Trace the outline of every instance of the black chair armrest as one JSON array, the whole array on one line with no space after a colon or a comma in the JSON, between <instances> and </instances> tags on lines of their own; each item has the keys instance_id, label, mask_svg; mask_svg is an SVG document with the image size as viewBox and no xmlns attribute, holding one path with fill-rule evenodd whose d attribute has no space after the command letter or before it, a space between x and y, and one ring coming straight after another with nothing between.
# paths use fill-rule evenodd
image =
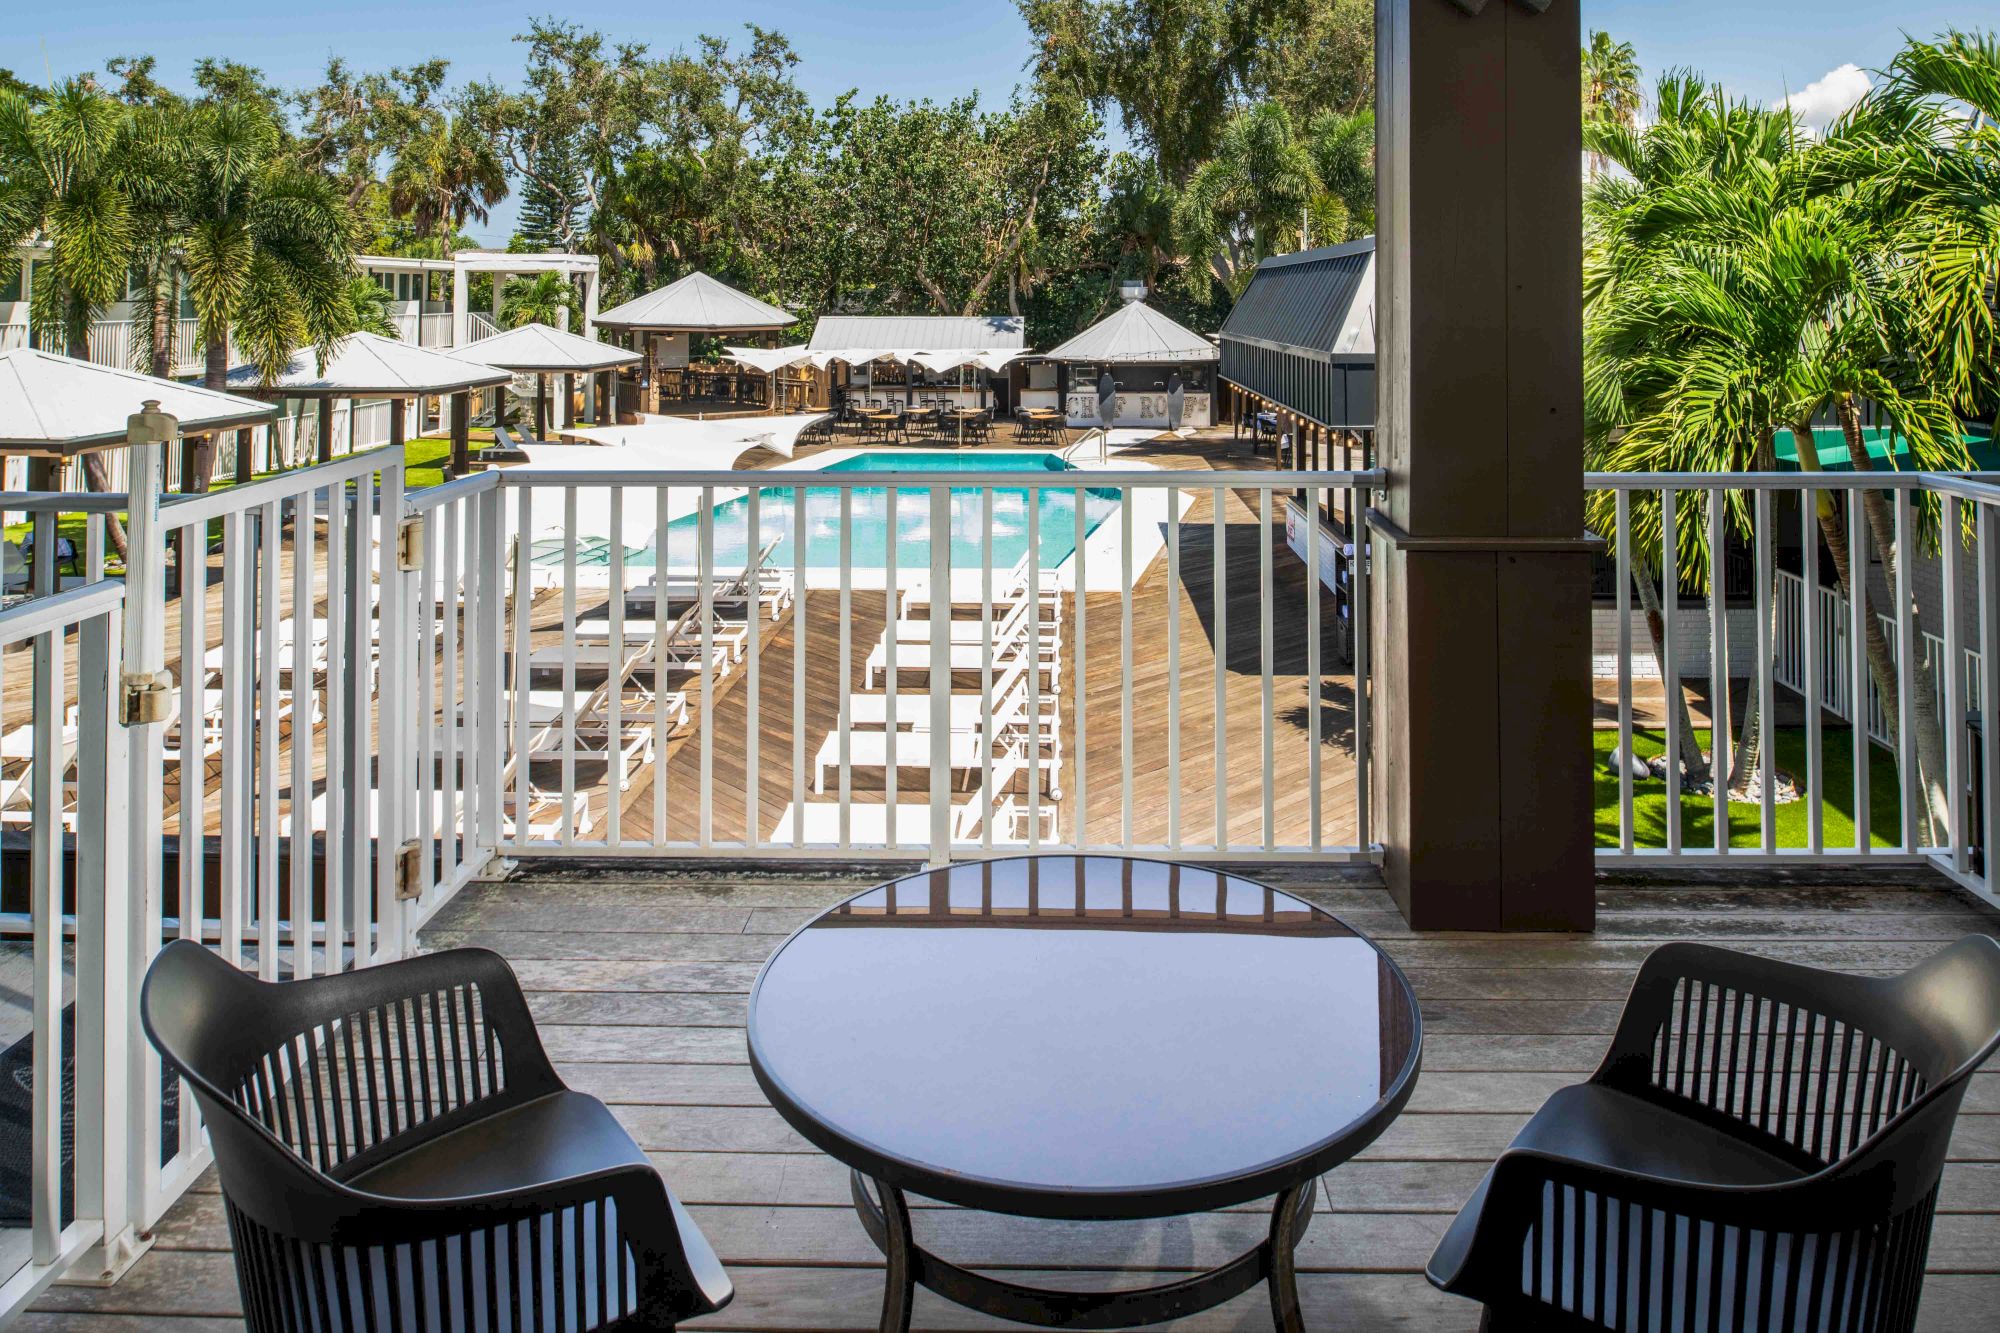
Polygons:
<instances>
[{"instance_id":1,"label":"black chair armrest","mask_svg":"<svg viewBox=\"0 0 2000 1333\"><path fill-rule=\"evenodd\" d=\"M1489 1174L1472 1243L1459 1256L1460 1266L1490 1266L1492 1271L1472 1276L1459 1271L1432 1274L1441 1285L1455 1288L1466 1279L1501 1286L1518 1280L1523 1239L1543 1218L1546 1191L1577 1191L1575 1198L1557 1206L1579 1208L1582 1194L1596 1195L1602 1205L1633 1206L1715 1225L1796 1233L1803 1219L1810 1219L1810 1230L1826 1234L1869 1229L1885 1216L1895 1198L1892 1171L1840 1178L1816 1176L1774 1185L1744 1186L1693 1183L1589 1164L1535 1149L1509 1149L1500 1156Z\"/></svg>"},{"instance_id":2,"label":"black chair armrest","mask_svg":"<svg viewBox=\"0 0 2000 1333\"><path fill-rule=\"evenodd\" d=\"M331 1243L366 1247L423 1242L453 1231L464 1232L543 1222L567 1210L608 1203L616 1210L618 1235L628 1239L637 1273L638 1316L643 1323L667 1325L705 1310L688 1306L687 1294L705 1290L687 1259L687 1243L663 1179L651 1166L631 1165L591 1172L523 1190L442 1199L411 1199L352 1190L353 1210L333 1224Z\"/></svg>"}]
</instances>

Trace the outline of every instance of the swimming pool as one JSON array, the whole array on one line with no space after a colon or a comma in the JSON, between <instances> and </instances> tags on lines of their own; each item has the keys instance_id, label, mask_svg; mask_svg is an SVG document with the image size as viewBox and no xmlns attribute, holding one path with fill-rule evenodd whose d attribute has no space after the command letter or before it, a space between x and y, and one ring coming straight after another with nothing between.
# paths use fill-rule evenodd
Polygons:
<instances>
[{"instance_id":1,"label":"swimming pool","mask_svg":"<svg viewBox=\"0 0 2000 1333\"><path fill-rule=\"evenodd\" d=\"M764 543L779 541L771 561L781 569L793 565L794 487L768 486L759 490L760 541L749 541L747 495L715 506L712 569L739 570ZM811 470L867 473L1076 472L1057 454L1033 452L926 453L896 451L858 453ZM888 487L855 487L852 492L851 560L855 569L886 569L889 498ZM899 491L894 509L898 572L915 575L927 571L931 556L930 497L926 489ZM840 488L806 487L806 567L836 570L840 562ZM997 570L1011 569L1027 554L1030 490L996 486L993 498L993 562ZM1077 539L1076 490L1039 491L1039 539L1041 568L1052 569L1072 554ZM983 506L978 487L953 488L950 492L950 553L954 568L977 568L982 560ZM698 559L699 515L686 515L670 523L664 533L667 566L691 570ZM1119 505L1116 491L1084 490L1084 533L1094 531ZM629 562L650 567L656 554L650 547ZM764 474L775 479L783 469Z\"/></svg>"}]
</instances>

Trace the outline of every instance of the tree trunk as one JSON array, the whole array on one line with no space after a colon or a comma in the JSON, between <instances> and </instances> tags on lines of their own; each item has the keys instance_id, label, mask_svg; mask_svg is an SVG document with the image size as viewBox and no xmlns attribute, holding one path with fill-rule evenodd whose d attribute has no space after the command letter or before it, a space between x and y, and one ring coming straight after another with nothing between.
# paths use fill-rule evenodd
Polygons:
<instances>
[{"instance_id":1,"label":"tree trunk","mask_svg":"<svg viewBox=\"0 0 2000 1333\"><path fill-rule=\"evenodd\" d=\"M1711 765L1695 738L1694 729L1684 689L1675 689L1672 698L1665 698L1666 668L1664 647L1666 630L1661 596L1651 576L1642 572L1636 580L1663 688L1663 705L1676 710L1681 764L1685 772L1685 784L1692 785L1708 779Z\"/></svg>"},{"instance_id":2,"label":"tree trunk","mask_svg":"<svg viewBox=\"0 0 2000 1333\"><path fill-rule=\"evenodd\" d=\"M82 456L82 464L86 484L90 490L100 493L108 492L111 488L100 451L89 451ZM106 537L122 563L128 556L128 538L123 524L116 514L106 514L105 519Z\"/></svg>"},{"instance_id":3,"label":"tree trunk","mask_svg":"<svg viewBox=\"0 0 2000 1333\"><path fill-rule=\"evenodd\" d=\"M228 342L226 331L219 337L204 331L204 386L219 392L227 392ZM213 434L202 438L195 450L194 489L203 493L210 489L216 452L216 440Z\"/></svg>"},{"instance_id":4,"label":"tree trunk","mask_svg":"<svg viewBox=\"0 0 2000 1333\"><path fill-rule=\"evenodd\" d=\"M96 450L83 453L83 469L86 485L90 489L101 493L109 491L108 479L102 459ZM69 322L67 353L74 359L89 360L88 324L74 317ZM105 525L107 537L113 548L122 560L126 557L128 548L124 525L116 514L107 514ZM48 557L54 559L53 543Z\"/></svg>"},{"instance_id":5,"label":"tree trunk","mask_svg":"<svg viewBox=\"0 0 2000 1333\"><path fill-rule=\"evenodd\" d=\"M1913 674L1911 720L1914 727L1918 767L1917 779L1924 801L1922 832L1926 845L1941 845L1947 830L1955 829L1954 794L1946 790L1947 754L1942 721L1937 715L1934 673L1921 654L1922 632L1913 610L1913 643L1907 647L1908 661L1900 665ZM1911 554L1897 548L1894 520L1879 490L1862 491L1863 511L1890 589L1898 585L1898 562ZM1870 666L1885 704L1897 698L1895 661L1876 616L1865 617ZM1875 470L1867 451L1858 408L1851 396L1842 396L1835 405L1852 466L1858 474ZM1895 709L1885 706L1893 739L1897 739L1900 719ZM1842 568L1843 583L1851 589L1855 581ZM1960 540L1957 533L1944 533L1941 540ZM1953 614L1957 608L1946 608L1944 614Z\"/></svg>"},{"instance_id":6,"label":"tree trunk","mask_svg":"<svg viewBox=\"0 0 2000 1333\"><path fill-rule=\"evenodd\" d=\"M1762 724L1759 683L1764 673L1773 669L1769 660L1758 663L1748 691L1737 743L1733 753L1728 783L1733 798L1747 800L1762 790L1751 785L1760 779L1760 767L1763 761ZM1775 471L1775 452L1773 443L1765 442L1751 458L1751 471ZM1776 642L1776 572L1774 568L1768 604L1771 609L1772 622L1768 627L1771 644ZM1774 755L1771 764L1773 781L1777 777Z\"/></svg>"},{"instance_id":7,"label":"tree trunk","mask_svg":"<svg viewBox=\"0 0 2000 1333\"><path fill-rule=\"evenodd\" d=\"M161 294L157 281L152 286L151 307L152 342L151 373L158 378L171 378L173 369L173 353L172 322L168 314L174 307L173 290Z\"/></svg>"}]
</instances>

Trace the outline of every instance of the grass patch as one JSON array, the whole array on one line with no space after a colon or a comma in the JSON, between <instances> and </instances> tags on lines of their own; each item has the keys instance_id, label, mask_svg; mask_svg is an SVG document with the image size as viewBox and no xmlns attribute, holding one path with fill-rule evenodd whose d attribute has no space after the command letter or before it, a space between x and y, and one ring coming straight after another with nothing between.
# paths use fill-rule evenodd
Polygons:
<instances>
[{"instance_id":1,"label":"grass patch","mask_svg":"<svg viewBox=\"0 0 2000 1333\"><path fill-rule=\"evenodd\" d=\"M1822 734L1824 845L1852 847L1854 843L1854 791L1851 732L1828 728ZM1870 840L1874 847L1894 847L1900 836L1899 785L1895 757L1879 745L1870 744L1868 783ZM1609 760L1620 739L1616 730L1594 731L1594 781L1596 842L1601 847L1619 846L1619 779ZM1634 840L1638 847L1665 847L1667 798L1663 781L1634 782ZM1682 846L1692 848L1713 846L1713 805L1711 796L1684 793L1681 799ZM1776 843L1781 848L1807 847L1810 792L1798 801L1774 807ZM1807 740L1804 728L1778 728L1775 733L1778 767L1804 786L1807 769ZM1761 808L1754 804L1732 804L1729 809L1730 846L1755 848L1761 844ZM1634 748L1641 757L1650 758L1664 753L1664 732L1634 730ZM1698 728L1696 738L1704 751L1709 750L1710 732Z\"/></svg>"}]
</instances>

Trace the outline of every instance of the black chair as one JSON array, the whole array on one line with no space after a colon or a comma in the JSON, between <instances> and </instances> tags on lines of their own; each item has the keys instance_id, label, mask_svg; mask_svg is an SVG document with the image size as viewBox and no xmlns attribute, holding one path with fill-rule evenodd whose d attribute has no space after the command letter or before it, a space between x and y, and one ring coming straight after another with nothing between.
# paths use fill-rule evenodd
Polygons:
<instances>
[{"instance_id":1,"label":"black chair","mask_svg":"<svg viewBox=\"0 0 2000 1333\"><path fill-rule=\"evenodd\" d=\"M1971 1073L2000 1046L2000 942L1972 935L1897 978L1856 978L1695 944L1665 945L1644 963L1605 1061L1588 1083L1565 1088L1549 1100L1503 1153L1445 1235L1426 1268L1434 1286L1485 1303L1489 1328L1660 1330L1833 1330L1873 1333L1914 1327L1946 1147Z\"/></svg>"},{"instance_id":2,"label":"black chair","mask_svg":"<svg viewBox=\"0 0 2000 1333\"><path fill-rule=\"evenodd\" d=\"M188 1081L204 1114L224 1196L246 1322L255 1333L340 1331L673 1329L678 1321L718 1310L734 1295L727 1275L692 1220L601 1101L566 1089L549 1064L513 972L499 956L466 948L304 981L264 984L189 941L174 941L154 960L140 1000L145 1031L173 1069Z\"/></svg>"}]
</instances>

